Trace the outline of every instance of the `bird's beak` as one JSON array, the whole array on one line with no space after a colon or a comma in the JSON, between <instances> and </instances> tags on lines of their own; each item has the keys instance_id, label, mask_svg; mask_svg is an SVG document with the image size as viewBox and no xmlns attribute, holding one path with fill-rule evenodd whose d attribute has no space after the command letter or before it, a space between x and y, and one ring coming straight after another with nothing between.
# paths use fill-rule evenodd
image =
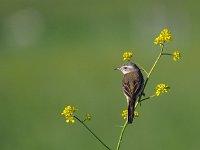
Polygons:
<instances>
[{"instance_id":1,"label":"bird's beak","mask_svg":"<svg viewBox=\"0 0 200 150\"><path fill-rule=\"evenodd\" d=\"M118 68L113 69L115 70L120 70L119 66Z\"/></svg>"}]
</instances>

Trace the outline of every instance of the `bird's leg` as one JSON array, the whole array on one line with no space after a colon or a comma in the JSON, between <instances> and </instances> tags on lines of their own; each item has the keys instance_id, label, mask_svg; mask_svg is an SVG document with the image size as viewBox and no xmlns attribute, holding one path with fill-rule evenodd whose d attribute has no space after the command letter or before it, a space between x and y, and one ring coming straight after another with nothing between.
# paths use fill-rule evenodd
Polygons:
<instances>
[{"instance_id":1,"label":"bird's leg","mask_svg":"<svg viewBox=\"0 0 200 150\"><path fill-rule=\"evenodd\" d=\"M141 107L141 97L144 96L145 98L145 94L144 91L141 93L140 93L138 102Z\"/></svg>"},{"instance_id":2,"label":"bird's leg","mask_svg":"<svg viewBox=\"0 0 200 150\"><path fill-rule=\"evenodd\" d=\"M141 95L145 97L145 93L143 91Z\"/></svg>"}]
</instances>

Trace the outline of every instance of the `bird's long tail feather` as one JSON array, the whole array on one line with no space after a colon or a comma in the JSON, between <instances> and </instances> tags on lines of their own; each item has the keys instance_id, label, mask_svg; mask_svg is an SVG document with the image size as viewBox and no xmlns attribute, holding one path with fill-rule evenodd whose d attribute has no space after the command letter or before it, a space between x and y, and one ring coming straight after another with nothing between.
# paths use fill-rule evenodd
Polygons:
<instances>
[{"instance_id":1,"label":"bird's long tail feather","mask_svg":"<svg viewBox=\"0 0 200 150\"><path fill-rule=\"evenodd\" d=\"M136 100L135 99L131 99L130 101L129 99L128 106L128 122L130 125L133 121L134 115L135 104Z\"/></svg>"}]
</instances>

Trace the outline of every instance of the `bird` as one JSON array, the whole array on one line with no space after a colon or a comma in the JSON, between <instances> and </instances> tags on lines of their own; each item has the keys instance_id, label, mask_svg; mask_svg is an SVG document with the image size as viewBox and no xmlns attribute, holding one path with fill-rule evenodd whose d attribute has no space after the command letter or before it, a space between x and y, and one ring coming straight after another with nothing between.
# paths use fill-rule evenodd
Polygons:
<instances>
[{"instance_id":1,"label":"bird","mask_svg":"<svg viewBox=\"0 0 200 150\"><path fill-rule=\"evenodd\" d=\"M128 109L128 115L127 120L128 118L128 122L130 125L133 121L134 116L135 104L137 100L137 99L142 92L144 84L144 80L143 75L141 72L141 71L138 66L135 63L129 62L119 67L114 70L120 70L123 74L122 85L122 89L127 101Z\"/></svg>"}]
</instances>

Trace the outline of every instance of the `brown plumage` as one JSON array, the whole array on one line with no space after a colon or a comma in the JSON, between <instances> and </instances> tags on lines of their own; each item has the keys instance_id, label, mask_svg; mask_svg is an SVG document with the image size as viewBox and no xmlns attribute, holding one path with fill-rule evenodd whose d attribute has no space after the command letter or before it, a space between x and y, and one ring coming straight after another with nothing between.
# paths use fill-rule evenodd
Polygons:
<instances>
[{"instance_id":1,"label":"brown plumage","mask_svg":"<svg viewBox=\"0 0 200 150\"><path fill-rule=\"evenodd\" d=\"M131 63L133 68L131 72L124 74L124 76L122 82L122 86L124 94L125 95L127 99L128 109L128 123L132 123L134 117L134 113L135 105L137 99L139 95L140 94L143 87L144 81L143 76L140 70L135 64Z\"/></svg>"}]
</instances>

